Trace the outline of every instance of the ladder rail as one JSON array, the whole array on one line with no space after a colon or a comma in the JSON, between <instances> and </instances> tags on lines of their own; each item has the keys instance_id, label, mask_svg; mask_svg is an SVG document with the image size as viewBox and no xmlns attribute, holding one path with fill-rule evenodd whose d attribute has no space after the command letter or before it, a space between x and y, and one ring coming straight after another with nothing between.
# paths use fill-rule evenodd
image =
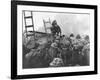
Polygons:
<instances>
[{"instance_id":1,"label":"ladder rail","mask_svg":"<svg viewBox=\"0 0 100 80\"><path fill-rule=\"evenodd\" d=\"M26 39L27 37L27 33L26 22L25 15L25 11L23 11L24 17L25 29L26 35Z\"/></svg>"},{"instance_id":2,"label":"ladder rail","mask_svg":"<svg viewBox=\"0 0 100 80\"><path fill-rule=\"evenodd\" d=\"M44 28L47 35L47 28L46 30L45 20L43 20L44 24Z\"/></svg>"},{"instance_id":3,"label":"ladder rail","mask_svg":"<svg viewBox=\"0 0 100 80\"><path fill-rule=\"evenodd\" d=\"M33 34L34 37L34 41L35 39L35 33L34 26L33 15L32 10L31 13L32 19L31 17L32 21L33 28L33 32L34 36Z\"/></svg>"}]
</instances>

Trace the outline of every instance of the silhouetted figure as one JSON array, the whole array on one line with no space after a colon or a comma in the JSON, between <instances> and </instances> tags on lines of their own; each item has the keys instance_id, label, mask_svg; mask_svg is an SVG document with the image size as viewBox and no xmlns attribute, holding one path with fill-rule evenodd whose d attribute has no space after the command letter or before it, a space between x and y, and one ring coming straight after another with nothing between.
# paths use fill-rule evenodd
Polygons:
<instances>
[{"instance_id":1,"label":"silhouetted figure","mask_svg":"<svg viewBox=\"0 0 100 80\"><path fill-rule=\"evenodd\" d=\"M62 36L61 35L61 29L59 25L58 25L56 20L55 19L52 23L51 31L53 35L53 36L58 35Z\"/></svg>"}]
</instances>

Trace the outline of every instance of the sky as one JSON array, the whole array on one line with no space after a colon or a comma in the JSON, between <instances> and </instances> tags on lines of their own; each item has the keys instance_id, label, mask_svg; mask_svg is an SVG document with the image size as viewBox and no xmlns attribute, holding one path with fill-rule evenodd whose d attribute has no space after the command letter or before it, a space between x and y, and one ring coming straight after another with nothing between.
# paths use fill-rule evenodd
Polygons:
<instances>
[{"instance_id":1,"label":"sky","mask_svg":"<svg viewBox=\"0 0 100 80\"><path fill-rule=\"evenodd\" d=\"M77 35L78 34L85 35L83 34L88 34L89 36L90 26L90 17L89 19L90 15L88 14L80 14L76 13L78 14L74 13L59 13L45 12L33 12L33 16L34 28L36 31L45 32L45 30L43 20L48 21L49 21L49 17L52 24L53 19L54 20L56 20L58 25L59 25L62 31L62 34L69 35L67 34L73 33ZM27 19L27 24L31 24L31 19ZM29 12L28 13L27 11L25 15L27 16L31 14ZM23 25L23 30L25 30L25 26L24 28L25 25L23 21L24 27ZM47 24L47 28L49 26L50 27L52 26ZM49 28L48 31L49 32L50 32Z\"/></svg>"}]
</instances>

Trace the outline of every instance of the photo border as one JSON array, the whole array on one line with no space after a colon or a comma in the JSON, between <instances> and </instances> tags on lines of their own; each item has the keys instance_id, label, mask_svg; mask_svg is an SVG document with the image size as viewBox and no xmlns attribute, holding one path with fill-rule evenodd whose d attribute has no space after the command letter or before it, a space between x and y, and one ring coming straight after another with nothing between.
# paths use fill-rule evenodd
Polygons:
<instances>
[{"instance_id":1,"label":"photo border","mask_svg":"<svg viewBox=\"0 0 100 80\"><path fill-rule=\"evenodd\" d=\"M11 78L14 79L19 79L32 78L36 78L51 77L56 77L65 76L69 76L84 75L97 74L97 42L98 44L97 39L97 5L90 5L72 4L56 3L41 2L27 1L11 1ZM42 6L57 7L70 8L74 8L89 9L93 9L94 11L94 54L95 52L94 59L94 71L90 71L74 72L69 72L65 73L67 72L61 73L57 73L41 74L36 74L32 75L34 74L28 75L17 75L17 5L29 5L33 6L31 5L38 6Z\"/></svg>"}]
</instances>

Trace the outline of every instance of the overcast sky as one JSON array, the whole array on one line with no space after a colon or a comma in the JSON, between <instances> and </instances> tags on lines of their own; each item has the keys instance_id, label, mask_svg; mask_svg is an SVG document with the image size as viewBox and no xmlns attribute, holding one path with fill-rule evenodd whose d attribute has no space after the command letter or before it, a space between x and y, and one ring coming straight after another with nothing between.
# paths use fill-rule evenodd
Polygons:
<instances>
[{"instance_id":1,"label":"overcast sky","mask_svg":"<svg viewBox=\"0 0 100 80\"><path fill-rule=\"evenodd\" d=\"M58 13L44 12L33 12L33 16L34 22L35 30L38 31L44 32L45 31L43 22L43 18L45 21L48 21L50 17L51 23L53 20L57 20L58 25L60 26L63 34L67 35L71 33L78 34L89 34L89 30L90 24L89 25L90 21L89 14L79 14L65 13ZM30 23L31 20L27 20L27 24L31 24L31 21ZM30 15L28 12L26 15ZM23 30L25 30L25 27L23 27Z\"/></svg>"}]
</instances>

